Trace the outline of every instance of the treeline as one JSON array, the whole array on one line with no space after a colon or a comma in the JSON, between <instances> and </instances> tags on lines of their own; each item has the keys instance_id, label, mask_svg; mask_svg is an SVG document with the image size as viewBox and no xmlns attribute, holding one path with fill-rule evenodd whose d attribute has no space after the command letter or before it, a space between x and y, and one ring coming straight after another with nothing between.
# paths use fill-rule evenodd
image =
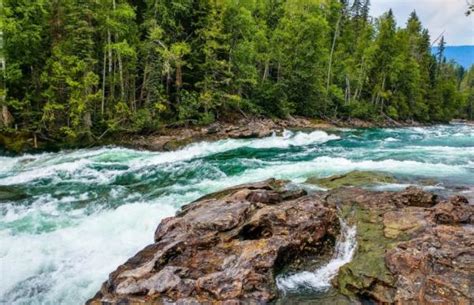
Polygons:
<instances>
[{"instance_id":1,"label":"treeline","mask_svg":"<svg viewBox=\"0 0 474 305\"><path fill-rule=\"evenodd\" d=\"M3 0L2 38L2 80L0 128L45 134L53 138L67 137L71 139L100 136L105 132L134 132L154 130L166 124L205 124L238 116L261 115L283 117L294 114L318 118L344 118L445 121L455 117L472 117L474 73L446 60L443 53L444 39L440 39L440 53L432 56L429 32L422 27L416 14L412 13L404 28L398 28L391 10L376 20L369 15L369 0L342 1L318 0L92 0Z\"/></svg>"}]
</instances>

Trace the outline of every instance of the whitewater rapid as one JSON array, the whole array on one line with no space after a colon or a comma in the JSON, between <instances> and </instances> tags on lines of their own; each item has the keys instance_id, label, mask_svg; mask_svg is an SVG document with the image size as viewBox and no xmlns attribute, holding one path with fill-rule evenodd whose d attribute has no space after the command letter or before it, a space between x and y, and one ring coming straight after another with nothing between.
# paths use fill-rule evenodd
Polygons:
<instances>
[{"instance_id":1,"label":"whitewater rapid","mask_svg":"<svg viewBox=\"0 0 474 305\"><path fill-rule=\"evenodd\" d=\"M81 304L94 294L111 271L143 247L153 241L153 233L161 219L173 215L179 207L206 194L241 183L254 182L272 177L292 180L296 183L302 183L310 176L323 177L355 170L373 170L391 173L401 180L398 184L378 186L378 189L393 189L419 183L434 190L448 190L453 186L460 186L467 192L474 187L474 126L438 126L423 128L351 130L299 132L286 131L282 134L260 139L231 139L214 142L195 143L175 152L154 152L112 147L106 147L17 156L0 156L0 192L13 192L19 196L0 202L0 304L16 305L23 304ZM340 262L344 262L347 257L336 258L337 263L329 269L331 275Z\"/></svg>"},{"instance_id":2,"label":"whitewater rapid","mask_svg":"<svg viewBox=\"0 0 474 305\"><path fill-rule=\"evenodd\" d=\"M356 249L357 244L356 235L356 227L348 225L343 219L340 219L340 235L336 243L333 257L326 263L314 271L304 271L296 273L277 276L276 282L279 289L285 293L290 292L294 292L300 289L310 290L318 292L323 292L327 290L331 287L331 280L336 276L339 269L343 266L351 261Z\"/></svg>"}]
</instances>

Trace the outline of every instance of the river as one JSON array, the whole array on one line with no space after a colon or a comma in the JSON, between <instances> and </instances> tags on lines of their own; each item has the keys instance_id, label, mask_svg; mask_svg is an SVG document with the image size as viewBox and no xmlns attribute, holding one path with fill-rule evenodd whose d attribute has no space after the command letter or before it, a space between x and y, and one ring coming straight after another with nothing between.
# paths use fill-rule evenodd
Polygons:
<instances>
[{"instance_id":1,"label":"river","mask_svg":"<svg viewBox=\"0 0 474 305\"><path fill-rule=\"evenodd\" d=\"M152 152L113 147L106 147L17 156L0 156L0 275L0 304L16 305L23 304L81 304L94 294L111 271L143 247L152 242L154 230L162 218L173 215L180 206L204 195L237 184L257 181L272 177L288 179L301 184L310 176L324 177L356 170L385 171L399 179L399 183L379 186L378 189L396 190L415 183L440 194L461 193L472 199L474 195L474 126L460 125L445 125L423 128L419 127L395 129L341 129L331 133L320 131L286 131L282 134L260 139L232 139L209 143L205 142L193 144L175 152Z\"/></svg>"}]
</instances>

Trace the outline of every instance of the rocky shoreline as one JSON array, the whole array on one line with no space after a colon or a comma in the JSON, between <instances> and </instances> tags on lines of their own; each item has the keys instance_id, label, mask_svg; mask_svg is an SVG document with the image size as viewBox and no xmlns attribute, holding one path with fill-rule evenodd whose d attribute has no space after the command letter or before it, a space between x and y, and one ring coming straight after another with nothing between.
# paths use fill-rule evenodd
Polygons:
<instances>
[{"instance_id":1,"label":"rocky shoreline","mask_svg":"<svg viewBox=\"0 0 474 305\"><path fill-rule=\"evenodd\" d=\"M337 120L320 120L301 117L293 117L286 119L275 119L251 117L229 122L222 121L205 126L166 126L150 134L131 133L133 134L121 133L109 134L105 132L101 137L94 139L82 139L72 143L56 141L44 135L24 132L0 133L0 152L3 148L4 152L16 153L57 150L63 148L79 148L108 145L117 145L135 149L142 149L156 151L170 151L178 149L189 144L201 141L214 141L231 138L235 139L242 138L259 138L269 136L274 133L280 133L286 129L327 130L335 130L339 128L370 128L422 126L427 126L416 121L399 122L392 120L376 121L366 121L357 119Z\"/></svg>"},{"instance_id":2,"label":"rocky shoreline","mask_svg":"<svg viewBox=\"0 0 474 305\"><path fill-rule=\"evenodd\" d=\"M118 141L111 142L119 145L136 149L143 149L155 151L170 151L178 149L189 144L201 141L215 141L225 139L260 138L269 136L274 133L278 134L287 129L316 130L324 130L331 131L340 128L359 128L396 127L426 126L420 123L412 121L406 122L398 122L391 120L387 120L379 122L364 121L359 119L339 120L318 120L301 117L294 117L287 119L249 118L242 119L232 123L226 122L217 122L208 126L202 127L178 127L174 128L168 127L154 134L148 135L132 135L124 137Z\"/></svg>"},{"instance_id":3,"label":"rocky shoreline","mask_svg":"<svg viewBox=\"0 0 474 305\"><path fill-rule=\"evenodd\" d=\"M324 192L307 190L285 181L271 179L263 182L238 186L208 195L186 206L175 216L162 220L155 233L155 241L115 270L94 297L88 301L88 305L111 304L265 304L278 300L281 294L276 285L276 276L282 272L298 272L310 268L305 262L312 260L326 261L334 251L335 242L340 232L340 218L357 227L357 250L351 262L343 266L332 282L338 293L338 305L343 295L344 304L358 304L364 300L377 303L394 304L471 304L474 300L474 208L464 197L456 196L449 199L440 199L435 195L413 187L399 192L375 192L355 187L343 187Z\"/></svg>"}]
</instances>

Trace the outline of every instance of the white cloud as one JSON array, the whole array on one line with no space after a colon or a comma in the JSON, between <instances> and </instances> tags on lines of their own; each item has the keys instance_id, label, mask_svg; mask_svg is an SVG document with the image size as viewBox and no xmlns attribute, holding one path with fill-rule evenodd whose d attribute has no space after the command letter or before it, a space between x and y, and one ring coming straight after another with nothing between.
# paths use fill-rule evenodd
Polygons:
<instances>
[{"instance_id":1,"label":"white cloud","mask_svg":"<svg viewBox=\"0 0 474 305\"><path fill-rule=\"evenodd\" d=\"M399 26L405 26L407 20L410 13L415 9L424 26L429 29L431 36L433 40L437 38L443 32L448 45L474 45L474 16L466 17L465 13L467 5L465 0L371 0L371 15L377 17L392 8L397 20Z\"/></svg>"}]
</instances>

